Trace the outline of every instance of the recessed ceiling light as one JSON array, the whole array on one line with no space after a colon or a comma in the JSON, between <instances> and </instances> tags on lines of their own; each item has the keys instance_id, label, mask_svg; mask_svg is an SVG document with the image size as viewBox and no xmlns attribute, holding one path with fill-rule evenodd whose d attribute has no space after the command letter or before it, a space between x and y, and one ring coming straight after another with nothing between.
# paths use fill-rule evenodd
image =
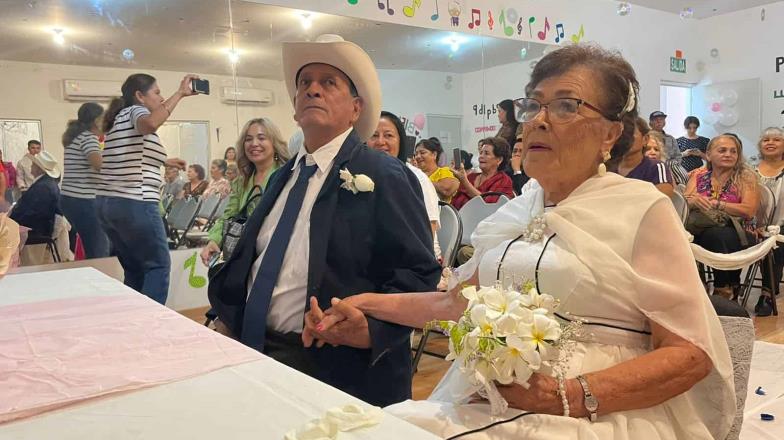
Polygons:
<instances>
[{"instance_id":1,"label":"recessed ceiling light","mask_svg":"<svg viewBox=\"0 0 784 440\"><path fill-rule=\"evenodd\" d=\"M53 37L53 41L57 44L61 46L65 44L64 34L64 30L60 28L54 28L56 29L52 29Z\"/></svg>"}]
</instances>

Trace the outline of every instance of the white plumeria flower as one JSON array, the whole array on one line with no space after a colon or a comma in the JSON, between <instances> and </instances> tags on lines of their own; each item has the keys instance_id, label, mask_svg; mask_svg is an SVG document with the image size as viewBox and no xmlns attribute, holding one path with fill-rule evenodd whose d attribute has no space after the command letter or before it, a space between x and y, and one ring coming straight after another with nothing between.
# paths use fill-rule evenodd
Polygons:
<instances>
[{"instance_id":1,"label":"white plumeria flower","mask_svg":"<svg viewBox=\"0 0 784 440\"><path fill-rule=\"evenodd\" d=\"M545 294L540 294L536 288L532 288L527 295L523 295L521 298L521 302L527 307L535 310L536 313L547 314L552 314L555 310L555 300L551 295ZM536 310L538 309L544 309L542 310Z\"/></svg>"},{"instance_id":2,"label":"white plumeria flower","mask_svg":"<svg viewBox=\"0 0 784 440\"><path fill-rule=\"evenodd\" d=\"M541 358L538 352L534 350L527 349L526 345L521 338L514 336L506 337L507 346L499 347L494 354L495 363L498 374L498 381L503 384L508 384L514 382L519 383L527 387L528 380L533 373L541 367Z\"/></svg>"},{"instance_id":3,"label":"white plumeria flower","mask_svg":"<svg viewBox=\"0 0 784 440\"><path fill-rule=\"evenodd\" d=\"M543 358L549 359L553 355L552 351L552 347L549 341L555 341L559 339L561 334L561 329L558 322L542 314L534 313L533 324L521 323L517 330L517 334L524 345L524 350L538 350Z\"/></svg>"},{"instance_id":4,"label":"white plumeria flower","mask_svg":"<svg viewBox=\"0 0 784 440\"><path fill-rule=\"evenodd\" d=\"M492 334L494 330L495 321L501 317L501 313L484 304L477 304L470 310L470 318L473 324L479 329L483 335L487 336Z\"/></svg>"}]
</instances>

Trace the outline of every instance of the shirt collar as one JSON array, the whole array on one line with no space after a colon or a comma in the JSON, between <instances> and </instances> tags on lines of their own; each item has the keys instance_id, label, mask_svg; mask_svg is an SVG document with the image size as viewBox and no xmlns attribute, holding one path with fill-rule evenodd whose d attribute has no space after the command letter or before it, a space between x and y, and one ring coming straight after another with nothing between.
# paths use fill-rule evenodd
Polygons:
<instances>
[{"instance_id":1,"label":"shirt collar","mask_svg":"<svg viewBox=\"0 0 784 440\"><path fill-rule=\"evenodd\" d=\"M322 173L328 172L332 162L337 155L345 141L352 131L354 127L351 127L317 150L313 154L308 153L304 145L299 151L293 165L292 170L296 169L297 166L304 155L307 165L311 165L316 164Z\"/></svg>"}]
</instances>

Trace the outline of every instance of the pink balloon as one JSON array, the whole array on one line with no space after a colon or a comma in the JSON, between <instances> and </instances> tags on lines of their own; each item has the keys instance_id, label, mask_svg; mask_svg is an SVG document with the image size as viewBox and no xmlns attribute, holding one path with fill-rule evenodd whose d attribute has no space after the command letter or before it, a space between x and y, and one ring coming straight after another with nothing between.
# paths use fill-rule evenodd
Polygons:
<instances>
[{"instance_id":1,"label":"pink balloon","mask_svg":"<svg viewBox=\"0 0 784 440\"><path fill-rule=\"evenodd\" d=\"M720 112L721 110L721 103L718 102L714 102L711 106L711 111L716 112Z\"/></svg>"},{"instance_id":2,"label":"pink balloon","mask_svg":"<svg viewBox=\"0 0 784 440\"><path fill-rule=\"evenodd\" d=\"M425 124L425 118L424 114L415 114L413 121L414 126L418 129L421 130L424 128Z\"/></svg>"}]
</instances>

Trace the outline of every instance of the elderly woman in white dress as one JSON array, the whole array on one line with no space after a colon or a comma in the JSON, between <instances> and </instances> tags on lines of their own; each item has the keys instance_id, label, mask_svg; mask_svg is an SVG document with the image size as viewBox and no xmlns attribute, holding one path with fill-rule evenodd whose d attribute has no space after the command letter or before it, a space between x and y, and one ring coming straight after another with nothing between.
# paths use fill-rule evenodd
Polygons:
<instances>
[{"instance_id":1,"label":"elderly woman in white dress","mask_svg":"<svg viewBox=\"0 0 784 440\"><path fill-rule=\"evenodd\" d=\"M524 171L535 180L524 192L478 226L472 238L476 252L470 261L455 272L455 287L446 293L365 294L334 302L326 314L312 305L303 339L307 346L313 342L340 344L353 327L363 325L364 315L417 328L434 319L457 320L467 306L457 283L489 286L507 277L534 281L540 290L561 300L560 310L586 320L585 332L568 362L565 387L569 413L567 417L556 378L535 372L527 389L518 384L498 387L511 409L501 418L490 417L489 407L465 391L470 388L454 364L427 402L402 402L387 410L446 438L475 429L481 430L465 438L530 439L725 439L735 413L735 401L730 357L719 321L700 282L685 234L670 201L651 185L612 173L632 142L638 83L633 69L621 56L590 45L573 45L548 54L535 67L524 98L515 101L517 117L524 124ZM523 234L539 215L545 220L544 234Z\"/></svg>"}]
</instances>

